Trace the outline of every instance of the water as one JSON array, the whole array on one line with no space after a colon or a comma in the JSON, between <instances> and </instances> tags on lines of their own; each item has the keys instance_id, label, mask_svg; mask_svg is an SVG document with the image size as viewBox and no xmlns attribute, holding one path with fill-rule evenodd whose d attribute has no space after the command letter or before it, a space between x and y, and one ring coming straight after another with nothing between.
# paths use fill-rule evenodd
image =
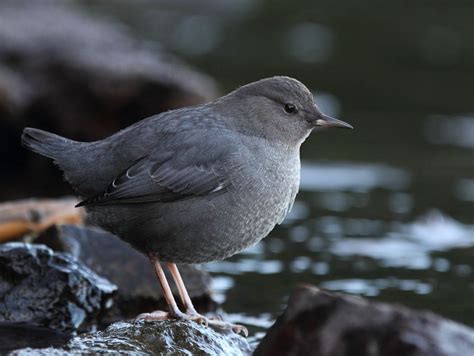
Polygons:
<instances>
[{"instance_id":1,"label":"water","mask_svg":"<svg viewBox=\"0 0 474 356\"><path fill-rule=\"evenodd\" d=\"M303 166L300 192L290 217L259 245L223 262L205 266L215 277L214 286L230 319L248 324L258 338L282 310L292 288L299 283L312 283L328 289L431 310L474 327L474 261L474 154L474 80L474 44L472 15L474 4L452 5L439 0L429 4L386 1L382 6L377 2L341 1L303 2L271 1L209 1L198 4L186 1L142 1L133 7L127 2L84 2L82 6L96 14L123 21L130 30L153 45L161 44L217 79L224 91L268 75L285 74L299 78L313 90L323 110L354 125L354 131L324 131L310 137L302 149Z\"/></svg>"}]
</instances>

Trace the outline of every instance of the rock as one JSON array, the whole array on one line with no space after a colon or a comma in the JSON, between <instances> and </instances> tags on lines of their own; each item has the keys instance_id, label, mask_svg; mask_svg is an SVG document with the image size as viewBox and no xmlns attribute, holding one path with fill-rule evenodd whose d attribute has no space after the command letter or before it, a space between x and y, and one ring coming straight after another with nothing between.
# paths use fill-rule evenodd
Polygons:
<instances>
[{"instance_id":1,"label":"rock","mask_svg":"<svg viewBox=\"0 0 474 356\"><path fill-rule=\"evenodd\" d=\"M36 348L44 348L52 346L56 347L60 347L67 343L71 336L70 334L60 332L48 328L35 326L24 323L8 322L0 322L0 354L3 355L11 351L27 347Z\"/></svg>"},{"instance_id":2,"label":"rock","mask_svg":"<svg viewBox=\"0 0 474 356\"><path fill-rule=\"evenodd\" d=\"M78 330L86 330L95 325L101 315L111 304L116 287L105 279L78 263L70 255L54 252L45 246L20 243L14 242L0 245L0 321L25 322L31 325L43 326L56 330L69 333Z\"/></svg>"},{"instance_id":3,"label":"rock","mask_svg":"<svg viewBox=\"0 0 474 356\"><path fill-rule=\"evenodd\" d=\"M414 311L402 306L373 302L361 298L325 292L310 286L301 286L292 293L285 311L270 329L255 351L254 355L299 355L338 356L364 355L371 356L449 356L472 355L474 348L474 330L463 325L446 319L427 311Z\"/></svg>"},{"instance_id":4,"label":"rock","mask_svg":"<svg viewBox=\"0 0 474 356\"><path fill-rule=\"evenodd\" d=\"M154 322L136 321L134 322L119 322L111 325L103 331L81 335L70 340L67 345L61 348L33 349L26 349L14 351L11 355L56 355L96 354L105 353L143 355L249 355L252 351L246 339L230 331L217 331L193 322L185 321L170 321Z\"/></svg>"},{"instance_id":5,"label":"rock","mask_svg":"<svg viewBox=\"0 0 474 356\"><path fill-rule=\"evenodd\" d=\"M93 228L88 228L71 225L59 225L48 230L34 241L47 245L53 249L70 253L88 267L118 286L118 291L114 299L114 306L107 314L105 322L108 323L126 318L132 318L141 313L159 309L163 310L167 307L161 292L158 281L149 262L147 257L110 233ZM204 313L216 310L216 303L212 300L210 288L211 280L209 274L191 265L180 265L180 271L189 293L198 311ZM171 283L176 300L179 302L179 295L173 283ZM171 282L171 277L168 273L168 277Z\"/></svg>"},{"instance_id":6,"label":"rock","mask_svg":"<svg viewBox=\"0 0 474 356\"><path fill-rule=\"evenodd\" d=\"M216 97L217 91L213 80L184 64L161 48L157 42L151 43L135 39L121 24L89 15L83 12L72 1L49 0L39 1L17 0L2 0L0 4L0 118L0 150L9 153L0 163L2 174L0 182L10 189L0 192L0 200L37 195L55 195L71 192L54 167L45 159L40 160L22 149L18 143L23 126L36 126L78 140L93 140L104 137L141 119L169 109L200 103Z\"/></svg>"}]
</instances>

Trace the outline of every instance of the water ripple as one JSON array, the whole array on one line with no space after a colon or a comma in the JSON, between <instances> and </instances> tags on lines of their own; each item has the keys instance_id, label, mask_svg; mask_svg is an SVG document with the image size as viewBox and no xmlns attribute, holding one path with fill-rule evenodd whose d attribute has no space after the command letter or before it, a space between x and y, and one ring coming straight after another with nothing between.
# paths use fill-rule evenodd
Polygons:
<instances>
[{"instance_id":1,"label":"water ripple","mask_svg":"<svg viewBox=\"0 0 474 356\"><path fill-rule=\"evenodd\" d=\"M344 191L367 192L376 188L382 188L395 191L407 188L411 182L411 176L407 171L384 164L354 163L318 163L306 161L302 163L300 188L304 191Z\"/></svg>"}]
</instances>

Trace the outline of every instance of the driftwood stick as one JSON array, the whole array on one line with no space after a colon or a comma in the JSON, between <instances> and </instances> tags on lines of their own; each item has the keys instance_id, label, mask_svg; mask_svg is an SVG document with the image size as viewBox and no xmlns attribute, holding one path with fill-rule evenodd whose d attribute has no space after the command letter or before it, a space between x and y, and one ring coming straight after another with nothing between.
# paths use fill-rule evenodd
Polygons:
<instances>
[{"instance_id":1,"label":"driftwood stick","mask_svg":"<svg viewBox=\"0 0 474 356\"><path fill-rule=\"evenodd\" d=\"M0 242L3 242L19 238L29 233L38 233L53 225L62 223L77 224L83 222L84 213L82 209L73 207L78 202L75 198L69 198L51 199L32 199L7 202L0 204Z\"/></svg>"}]
</instances>

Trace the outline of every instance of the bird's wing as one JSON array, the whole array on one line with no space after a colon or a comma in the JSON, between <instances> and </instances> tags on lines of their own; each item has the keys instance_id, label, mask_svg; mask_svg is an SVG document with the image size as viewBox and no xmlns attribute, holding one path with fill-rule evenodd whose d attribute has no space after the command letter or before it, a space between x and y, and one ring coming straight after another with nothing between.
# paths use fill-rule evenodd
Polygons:
<instances>
[{"instance_id":1,"label":"bird's wing","mask_svg":"<svg viewBox=\"0 0 474 356\"><path fill-rule=\"evenodd\" d=\"M202 136L198 134L191 137L183 137L181 141L162 145L137 161L114 179L104 191L81 202L77 206L84 206L155 202L170 202L188 198L194 196L200 196L223 193L232 184L231 175L240 168L235 162L235 148L230 145L222 145L222 138L213 137L212 141L205 132ZM162 149L173 147L173 151Z\"/></svg>"}]
</instances>

